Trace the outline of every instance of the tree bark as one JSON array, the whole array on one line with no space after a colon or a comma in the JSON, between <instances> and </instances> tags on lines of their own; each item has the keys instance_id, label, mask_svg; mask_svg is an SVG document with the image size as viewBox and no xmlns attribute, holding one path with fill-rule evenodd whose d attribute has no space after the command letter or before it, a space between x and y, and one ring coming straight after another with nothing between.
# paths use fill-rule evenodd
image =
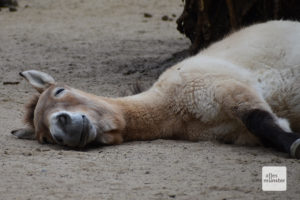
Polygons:
<instances>
[{"instance_id":1,"label":"tree bark","mask_svg":"<svg viewBox=\"0 0 300 200\"><path fill-rule=\"evenodd\" d=\"M254 23L277 19L283 19L300 20L300 0L224 0L183 0L185 3L184 9L181 15L177 20L177 29L183 34L191 40L190 52L193 54L197 53L201 49L208 46L211 43L222 38L231 31L239 29L241 27L249 25Z\"/></svg>"}]
</instances>

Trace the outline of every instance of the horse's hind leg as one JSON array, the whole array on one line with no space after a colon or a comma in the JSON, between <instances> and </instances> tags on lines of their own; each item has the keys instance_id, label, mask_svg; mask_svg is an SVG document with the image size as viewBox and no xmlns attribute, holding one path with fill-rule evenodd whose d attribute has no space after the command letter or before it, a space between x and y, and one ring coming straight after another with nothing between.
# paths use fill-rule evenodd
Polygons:
<instances>
[{"instance_id":1,"label":"horse's hind leg","mask_svg":"<svg viewBox=\"0 0 300 200\"><path fill-rule=\"evenodd\" d=\"M300 159L300 135L291 131L288 123L283 119L278 118L272 111L270 107L264 99L258 94L256 90L240 82L232 80L224 81L224 82L216 87L216 97L222 104L222 106L227 113L233 117L241 120L248 130L253 134L262 140L268 142L275 148L282 151L289 153L293 157Z\"/></svg>"},{"instance_id":2,"label":"horse's hind leg","mask_svg":"<svg viewBox=\"0 0 300 200\"><path fill-rule=\"evenodd\" d=\"M278 122L270 112L258 109L254 109L249 111L243 115L241 119L246 126L250 132L262 139L262 140L270 142L271 145L277 149L289 153L293 157L300 159L300 135L296 133L289 131L284 130L278 123Z\"/></svg>"}]
</instances>

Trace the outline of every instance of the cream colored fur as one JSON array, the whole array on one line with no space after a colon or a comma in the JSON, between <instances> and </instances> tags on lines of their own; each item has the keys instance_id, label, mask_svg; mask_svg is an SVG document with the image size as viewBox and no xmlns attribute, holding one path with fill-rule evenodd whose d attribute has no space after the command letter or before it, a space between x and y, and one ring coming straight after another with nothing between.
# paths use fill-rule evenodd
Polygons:
<instances>
[{"instance_id":1,"label":"cream colored fur","mask_svg":"<svg viewBox=\"0 0 300 200\"><path fill-rule=\"evenodd\" d=\"M259 141L248 132L237 118L249 109L258 108L273 112L278 119L278 124L286 130L290 130L288 119L295 131L300 131L298 123L300 119L300 23L288 21L272 21L252 26L239 31L212 45L198 54L181 62L164 72L156 83L148 91L135 96L119 99L119 102L126 103L123 107L128 128L125 135L132 135L124 137L130 139L148 139L176 137L192 140L202 140L218 138L230 142L241 144L255 144Z\"/></svg>"}]
</instances>

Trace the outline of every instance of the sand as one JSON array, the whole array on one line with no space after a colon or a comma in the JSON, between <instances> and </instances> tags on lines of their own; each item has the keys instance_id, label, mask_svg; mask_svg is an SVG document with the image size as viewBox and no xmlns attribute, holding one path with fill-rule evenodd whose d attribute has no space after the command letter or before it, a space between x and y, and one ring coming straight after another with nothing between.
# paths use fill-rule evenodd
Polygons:
<instances>
[{"instance_id":1,"label":"sand","mask_svg":"<svg viewBox=\"0 0 300 200\"><path fill-rule=\"evenodd\" d=\"M37 92L18 76L18 72L29 69L35 69L47 72L59 81L80 89L104 96L117 96L130 94L130 89L138 80L145 88L150 86L163 70L180 60L186 54L180 53L189 47L189 41L177 32L175 21L183 9L181 1L167 0L72 0L64 1L42 0L20 0L18 12L9 12L7 8L0 11L0 161L0 199L31 199L70 199L74 200L107 199L129 200L168 199L209 199L300 199L300 162L274 150L261 147L241 147L206 141L194 143L183 141L162 140L126 143L122 145L95 148L77 151L54 145L42 145L34 141L19 140L10 135L11 130L23 127L22 119L24 112L24 104ZM287 166L287 192L263 192L261 186L261 171L263 166ZM162 20L164 15L168 15L168 21ZM145 17L143 13L148 13L151 17Z\"/></svg>"}]
</instances>

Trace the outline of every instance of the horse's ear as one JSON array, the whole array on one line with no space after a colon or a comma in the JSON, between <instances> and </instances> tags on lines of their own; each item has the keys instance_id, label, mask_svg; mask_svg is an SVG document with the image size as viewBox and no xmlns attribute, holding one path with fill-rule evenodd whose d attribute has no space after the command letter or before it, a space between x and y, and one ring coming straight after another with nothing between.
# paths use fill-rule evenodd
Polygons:
<instances>
[{"instance_id":1,"label":"horse's ear","mask_svg":"<svg viewBox=\"0 0 300 200\"><path fill-rule=\"evenodd\" d=\"M35 139L35 134L34 129L28 128L26 129L20 129L11 131L11 133L19 139L35 140L33 139Z\"/></svg>"},{"instance_id":2,"label":"horse's ear","mask_svg":"<svg viewBox=\"0 0 300 200\"><path fill-rule=\"evenodd\" d=\"M55 84L55 81L52 76L43 72L38 71L34 70L27 70L29 71L20 72L19 74L29 82L37 91L41 93L49 87L54 84Z\"/></svg>"}]
</instances>

